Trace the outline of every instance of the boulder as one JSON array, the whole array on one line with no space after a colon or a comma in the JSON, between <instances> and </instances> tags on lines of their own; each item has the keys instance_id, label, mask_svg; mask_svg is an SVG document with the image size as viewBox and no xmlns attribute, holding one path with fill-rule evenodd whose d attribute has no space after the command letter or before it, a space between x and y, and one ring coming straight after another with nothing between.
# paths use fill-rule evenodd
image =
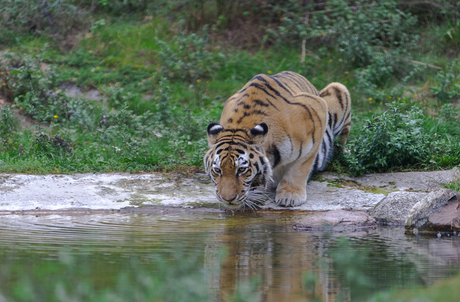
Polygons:
<instances>
[{"instance_id":1,"label":"boulder","mask_svg":"<svg viewBox=\"0 0 460 302\"><path fill-rule=\"evenodd\" d=\"M428 193L410 192L391 192L383 199L371 210L369 214L373 217L379 222L386 224L393 225L404 225L406 219L412 207L417 203L428 195Z\"/></svg>"},{"instance_id":2,"label":"boulder","mask_svg":"<svg viewBox=\"0 0 460 302\"><path fill-rule=\"evenodd\" d=\"M292 227L297 230L318 231L350 232L357 231L363 231L373 229L375 229L377 225L375 219L364 212L339 210L335 210L327 212L313 214L303 217Z\"/></svg>"},{"instance_id":3,"label":"boulder","mask_svg":"<svg viewBox=\"0 0 460 302\"><path fill-rule=\"evenodd\" d=\"M460 231L460 209L459 205L460 197L460 193L449 189L438 189L428 194L424 199L423 199L414 205L411 209L405 223L405 228L411 230L415 233L419 231L432 231L436 232L441 231Z\"/></svg>"}]
</instances>

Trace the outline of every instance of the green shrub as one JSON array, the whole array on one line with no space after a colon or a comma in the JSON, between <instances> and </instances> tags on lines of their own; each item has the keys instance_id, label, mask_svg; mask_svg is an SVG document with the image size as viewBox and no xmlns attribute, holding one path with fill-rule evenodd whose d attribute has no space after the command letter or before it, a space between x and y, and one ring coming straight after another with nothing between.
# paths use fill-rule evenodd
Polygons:
<instances>
[{"instance_id":1,"label":"green shrub","mask_svg":"<svg viewBox=\"0 0 460 302\"><path fill-rule=\"evenodd\" d=\"M387 171L392 168L397 167L403 167L420 166L424 164L429 164L434 154L438 153L440 149L438 141L433 137L429 135L423 127L423 119L424 115L420 109L414 106L408 112L404 113L402 104L392 103L389 105L390 109L382 114L368 120L367 125L361 129L360 134L348 143L347 146L349 153L345 152L343 155L351 173L358 175L368 172L378 172Z\"/></svg>"}]
</instances>

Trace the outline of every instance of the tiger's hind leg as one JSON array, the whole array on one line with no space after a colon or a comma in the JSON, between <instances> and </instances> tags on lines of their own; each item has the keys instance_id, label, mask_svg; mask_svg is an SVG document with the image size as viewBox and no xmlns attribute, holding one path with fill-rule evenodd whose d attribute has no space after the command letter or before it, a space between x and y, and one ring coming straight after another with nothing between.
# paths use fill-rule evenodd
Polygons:
<instances>
[{"instance_id":1,"label":"tiger's hind leg","mask_svg":"<svg viewBox=\"0 0 460 302\"><path fill-rule=\"evenodd\" d=\"M331 83L322 90L320 91L320 95L326 102L328 106L329 117L328 126L329 130L331 130L334 137L339 137L341 145L345 146L350 131L351 125L351 100L349 92L347 88L343 85L339 83Z\"/></svg>"}]
</instances>

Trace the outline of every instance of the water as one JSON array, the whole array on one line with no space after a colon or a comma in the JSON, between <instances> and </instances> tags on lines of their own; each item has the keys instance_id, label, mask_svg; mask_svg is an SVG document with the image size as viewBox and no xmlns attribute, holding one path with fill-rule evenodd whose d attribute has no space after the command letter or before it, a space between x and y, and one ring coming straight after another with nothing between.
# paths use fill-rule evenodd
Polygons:
<instances>
[{"instance_id":1,"label":"water","mask_svg":"<svg viewBox=\"0 0 460 302\"><path fill-rule=\"evenodd\" d=\"M405 235L402 228L381 228L367 232L343 233L305 232L293 230L292 225L302 214L264 212L236 214L208 213L185 213L61 215L0 215L0 293L9 301L156 301L268 301L365 301L377 292L394 288L410 288L429 285L438 280L452 276L459 271L460 237L446 237Z\"/></svg>"}]
</instances>

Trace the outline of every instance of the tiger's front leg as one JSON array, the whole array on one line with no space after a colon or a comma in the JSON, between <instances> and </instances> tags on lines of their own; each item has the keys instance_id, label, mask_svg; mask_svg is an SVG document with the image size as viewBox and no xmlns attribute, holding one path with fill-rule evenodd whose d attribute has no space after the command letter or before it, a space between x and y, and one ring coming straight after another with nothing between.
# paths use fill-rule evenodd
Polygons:
<instances>
[{"instance_id":1,"label":"tiger's front leg","mask_svg":"<svg viewBox=\"0 0 460 302\"><path fill-rule=\"evenodd\" d=\"M276 194L275 201L277 205L284 206L299 206L305 203L307 199L306 185L314 162L315 156L311 156L305 161L300 163L296 162L286 172L279 183L276 189ZM316 155L316 151L314 154Z\"/></svg>"}]
</instances>

